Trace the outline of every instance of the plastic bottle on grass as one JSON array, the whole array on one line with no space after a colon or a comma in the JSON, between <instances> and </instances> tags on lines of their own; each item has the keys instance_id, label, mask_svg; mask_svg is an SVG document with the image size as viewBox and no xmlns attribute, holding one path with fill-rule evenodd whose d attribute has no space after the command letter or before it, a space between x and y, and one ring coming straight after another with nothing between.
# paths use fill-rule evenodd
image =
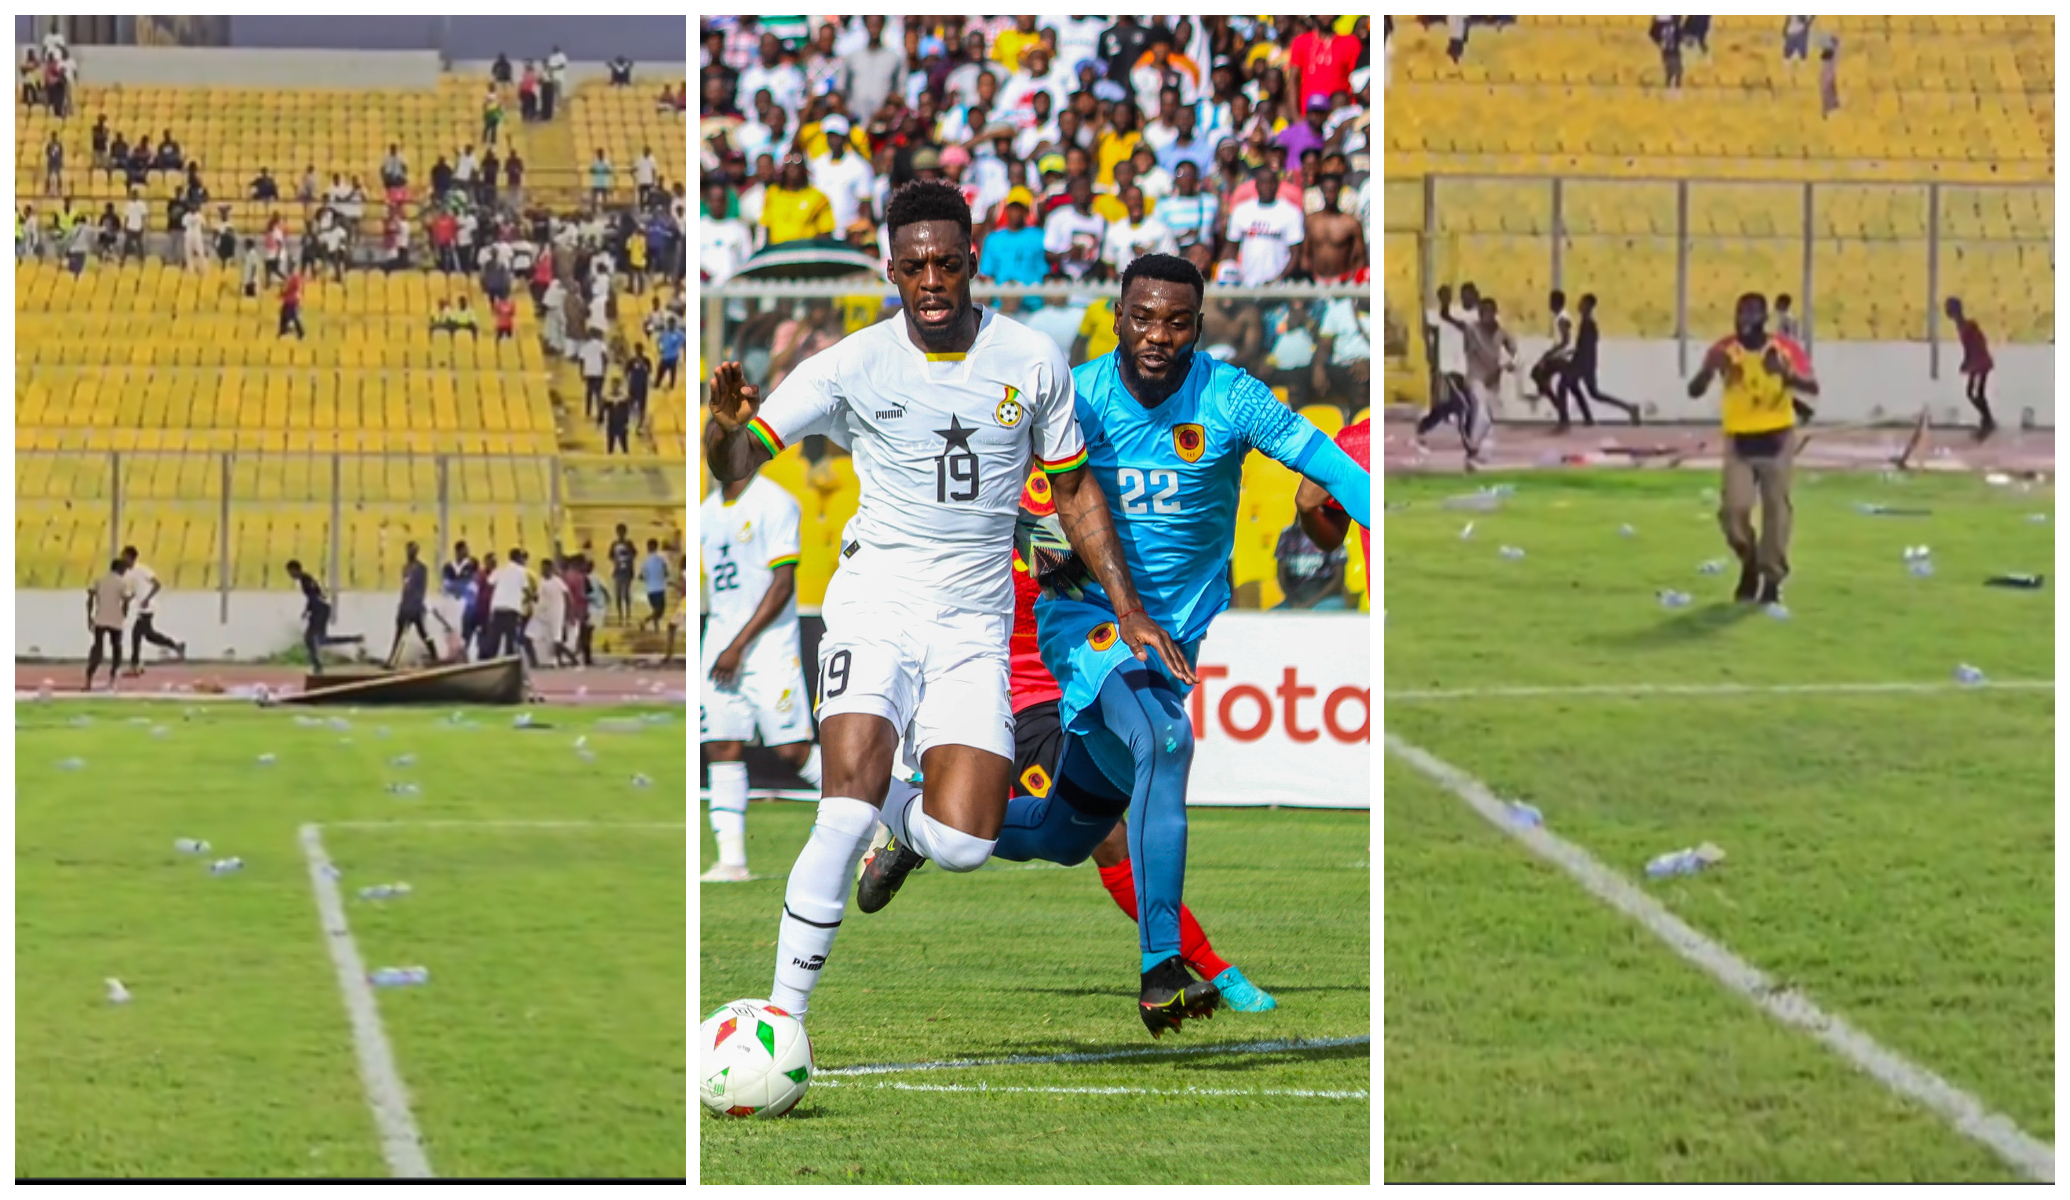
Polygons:
<instances>
[{"instance_id":1,"label":"plastic bottle on grass","mask_svg":"<svg viewBox=\"0 0 2070 1200\"><path fill-rule=\"evenodd\" d=\"M211 847L207 841L189 838L179 838L174 841L174 848L178 853L191 854L200 854L207 853Z\"/></svg>"},{"instance_id":2,"label":"plastic bottle on grass","mask_svg":"<svg viewBox=\"0 0 2070 1200\"><path fill-rule=\"evenodd\" d=\"M1725 855L1721 849L1710 843L1705 843L1697 847L1688 848L1656 857L1646 865L1645 872L1649 878L1658 879L1696 874L1722 861Z\"/></svg>"},{"instance_id":3,"label":"plastic bottle on grass","mask_svg":"<svg viewBox=\"0 0 2070 1200\"><path fill-rule=\"evenodd\" d=\"M431 977L427 967L415 966L411 967L384 967L371 972L367 979L376 987L389 988L425 985Z\"/></svg>"},{"instance_id":4,"label":"plastic bottle on grass","mask_svg":"<svg viewBox=\"0 0 2070 1200\"><path fill-rule=\"evenodd\" d=\"M233 873L243 870L244 864L240 857L224 858L211 863L209 869L210 874L219 876Z\"/></svg>"}]
</instances>

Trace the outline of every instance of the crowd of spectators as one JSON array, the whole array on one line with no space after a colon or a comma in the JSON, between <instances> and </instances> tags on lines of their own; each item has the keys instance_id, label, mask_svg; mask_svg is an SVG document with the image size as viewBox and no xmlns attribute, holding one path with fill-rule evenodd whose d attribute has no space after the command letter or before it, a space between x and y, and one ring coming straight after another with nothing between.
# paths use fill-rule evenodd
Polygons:
<instances>
[{"instance_id":1,"label":"crowd of spectators","mask_svg":"<svg viewBox=\"0 0 2070 1200\"><path fill-rule=\"evenodd\" d=\"M1185 17L1141 23L1134 17L759 18L709 17L700 22L700 280L722 284L765 248L791 243L843 246L881 259L890 190L914 178L955 183L971 206L979 285L1113 281L1141 253L1181 253L1215 283L1366 282L1370 209L1368 17ZM1349 411L1364 407L1369 302L1351 299L1311 304L1211 303L1204 317L1205 350L1286 387L1292 402L1332 396ZM815 303L744 318L728 339L765 385L845 330L835 305ZM1111 303L1007 297L1000 308L1049 333L1079 361L1113 346Z\"/></svg>"}]
</instances>

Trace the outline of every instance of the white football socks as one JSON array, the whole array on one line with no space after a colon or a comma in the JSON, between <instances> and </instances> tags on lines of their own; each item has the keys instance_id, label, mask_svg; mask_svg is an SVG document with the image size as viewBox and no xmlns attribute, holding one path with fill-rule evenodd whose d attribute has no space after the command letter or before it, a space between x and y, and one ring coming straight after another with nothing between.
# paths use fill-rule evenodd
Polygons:
<instances>
[{"instance_id":1,"label":"white football socks","mask_svg":"<svg viewBox=\"0 0 2070 1200\"><path fill-rule=\"evenodd\" d=\"M968 872L983 866L996 846L996 839L982 839L947 826L926 813L920 789L907 782L894 779L882 811L882 819L900 843L910 847L941 868L954 872Z\"/></svg>"},{"instance_id":2,"label":"white football socks","mask_svg":"<svg viewBox=\"0 0 2070 1200\"><path fill-rule=\"evenodd\" d=\"M797 768L797 774L815 788L822 786L822 762L820 745L814 744L811 748L804 764Z\"/></svg>"},{"instance_id":3,"label":"white football socks","mask_svg":"<svg viewBox=\"0 0 2070 1200\"><path fill-rule=\"evenodd\" d=\"M864 851L877 817L877 809L863 800L844 797L822 798L809 840L800 853L789 876L777 945L777 962L770 1002L794 1015L804 1016L840 925L857 864Z\"/></svg>"},{"instance_id":4,"label":"white football socks","mask_svg":"<svg viewBox=\"0 0 2070 1200\"><path fill-rule=\"evenodd\" d=\"M716 762L709 765L711 799L709 817L722 865L746 866L744 843L745 813L748 800L748 772L744 762Z\"/></svg>"}]
</instances>

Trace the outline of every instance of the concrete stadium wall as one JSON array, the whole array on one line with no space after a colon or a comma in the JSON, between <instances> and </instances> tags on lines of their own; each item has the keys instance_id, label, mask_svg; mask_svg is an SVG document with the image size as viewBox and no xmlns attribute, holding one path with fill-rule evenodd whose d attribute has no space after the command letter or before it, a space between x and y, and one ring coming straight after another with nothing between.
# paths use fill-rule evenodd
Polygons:
<instances>
[{"instance_id":1,"label":"concrete stadium wall","mask_svg":"<svg viewBox=\"0 0 2070 1200\"><path fill-rule=\"evenodd\" d=\"M433 16L305 16L257 15L231 17L231 45L243 48L319 48L337 50L436 50L448 59L494 59L499 52L521 61L525 57L543 58L558 44L571 60L606 61L623 53L637 61L686 63L689 20L684 16L569 14L565 15Z\"/></svg>"},{"instance_id":2,"label":"concrete stadium wall","mask_svg":"<svg viewBox=\"0 0 2070 1200\"><path fill-rule=\"evenodd\" d=\"M301 645L303 602L298 592L284 590L276 592L235 591L230 594L226 619L222 598L217 592L162 592L156 603L156 627L170 637L187 642L190 658L258 660ZM15 593L15 653L23 657L84 660L90 646L83 585L75 590L23 590ZM333 634L364 634L374 655L385 654L393 632L394 592L348 592L338 595ZM147 660L156 654L147 648Z\"/></svg>"},{"instance_id":3,"label":"concrete stadium wall","mask_svg":"<svg viewBox=\"0 0 2070 1200\"><path fill-rule=\"evenodd\" d=\"M369 53L321 49L288 49L259 51L239 49L87 46L77 48L82 80L89 85L122 84L126 85L366 89L435 88L443 64L437 52L425 50Z\"/></svg>"},{"instance_id":4,"label":"concrete stadium wall","mask_svg":"<svg viewBox=\"0 0 2070 1200\"><path fill-rule=\"evenodd\" d=\"M1939 379L1929 378L1929 347L1922 343L1825 342L1813 346L1812 355L1823 393L1816 403L1819 423L1911 423L1925 404L1936 425L1973 424L1974 414L1964 397L1965 379L1956 373L1961 351L1953 345L1942 346ZM1608 396L1657 405L1657 421L1710 423L1716 419L1718 404L1716 386L1704 400L1690 400L1685 383L1699 368L1707 343L1691 343L1685 373L1674 341L1603 340L1599 381ZM2055 426L2055 358L2053 346L2003 345L1991 349L1997 366L1988 383L1990 402L2000 422L2009 428L2028 426L2051 429ZM1528 380L1511 390L1498 417L1509 421L1553 420L1550 404L1533 411L1520 400ZM1519 338L1519 361L1525 371L1552 342L1544 337Z\"/></svg>"}]
</instances>

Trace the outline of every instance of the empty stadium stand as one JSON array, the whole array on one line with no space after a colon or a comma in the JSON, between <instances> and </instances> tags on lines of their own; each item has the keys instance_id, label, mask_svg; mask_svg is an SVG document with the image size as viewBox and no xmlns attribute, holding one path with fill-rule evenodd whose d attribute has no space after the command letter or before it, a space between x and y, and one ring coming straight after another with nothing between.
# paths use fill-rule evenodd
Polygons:
<instances>
[{"instance_id":1,"label":"empty stadium stand","mask_svg":"<svg viewBox=\"0 0 2070 1200\"><path fill-rule=\"evenodd\" d=\"M2013 342L2053 338L2054 29L2052 17L1818 17L1811 62L1784 62L1780 18L1715 17L1708 56L1684 53L1684 86L1670 92L1645 17L1525 17L1508 29L1474 28L1461 65L1448 61L1443 29L1398 22L1387 108L1386 307L1420 369L1419 256L1439 280L1473 280L1502 299L1512 329L1538 331L1557 259L1566 288L1603 294L1605 336L1671 337L1677 329L1676 278L1687 267L1688 328L1720 328L1751 278L1789 292L1809 267L1817 283L1817 336L1839 340L1924 341L1934 297L1960 294ZM1827 35L1839 37L1838 109L1822 113L1817 48Z\"/></svg>"}]
</instances>

